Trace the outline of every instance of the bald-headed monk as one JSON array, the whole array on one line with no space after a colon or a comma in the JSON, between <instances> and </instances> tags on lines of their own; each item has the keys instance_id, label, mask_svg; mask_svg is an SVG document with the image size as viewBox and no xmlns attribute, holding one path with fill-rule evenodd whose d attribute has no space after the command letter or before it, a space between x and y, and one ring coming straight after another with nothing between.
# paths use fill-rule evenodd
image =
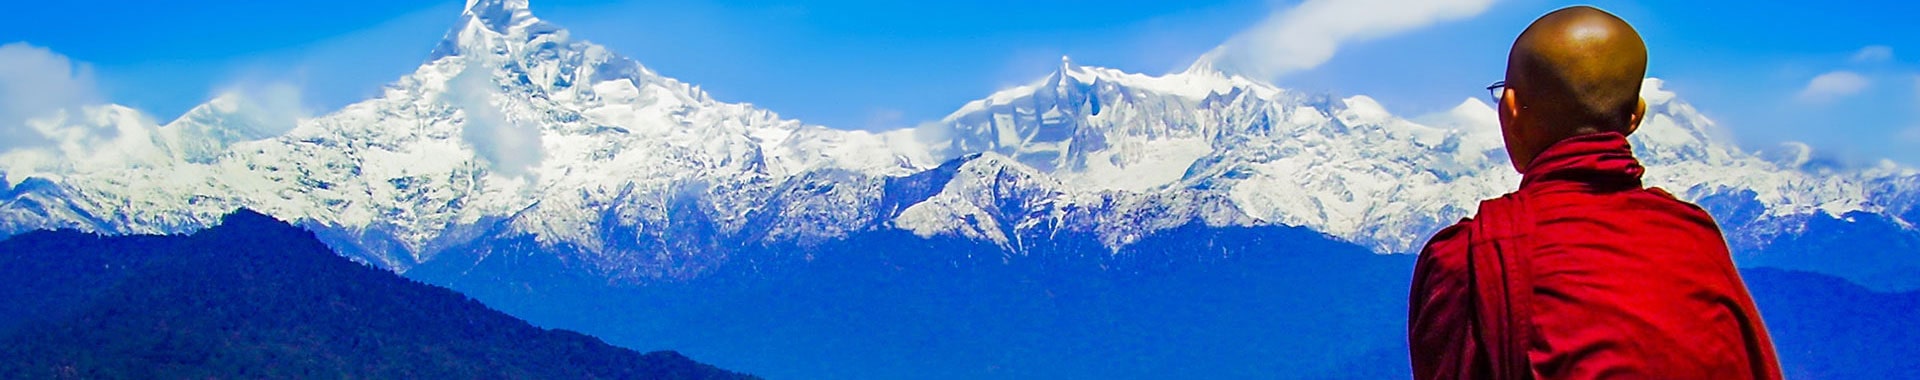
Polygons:
<instances>
[{"instance_id":1,"label":"bald-headed monk","mask_svg":"<svg viewBox=\"0 0 1920 380\"><path fill-rule=\"evenodd\" d=\"M1415 270L1410 300L1409 334L1413 374L1419 379L1777 379L1781 376L1773 349L1759 315L1732 262L1724 238L1708 214L1658 188L1645 188L1640 179L1643 169L1633 155L1626 136L1636 130L1646 109L1639 95L1648 55L1641 37L1619 17L1591 7L1571 7L1547 14L1528 27L1512 46L1504 85L1496 82L1499 118L1510 159L1523 178L1518 191L1481 203L1475 216L1439 232L1424 248Z\"/></svg>"}]
</instances>

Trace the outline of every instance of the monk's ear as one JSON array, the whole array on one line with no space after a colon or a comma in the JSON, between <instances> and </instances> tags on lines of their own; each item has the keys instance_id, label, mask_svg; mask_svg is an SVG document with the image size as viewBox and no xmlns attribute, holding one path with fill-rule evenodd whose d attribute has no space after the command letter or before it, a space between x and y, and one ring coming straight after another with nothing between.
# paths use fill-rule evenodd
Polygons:
<instances>
[{"instance_id":1,"label":"monk's ear","mask_svg":"<svg viewBox=\"0 0 1920 380\"><path fill-rule=\"evenodd\" d=\"M1500 113L1502 118L1506 120L1518 120L1521 112L1521 108L1516 95L1516 92L1512 87L1502 88L1503 94L1498 100L1501 104L1497 108Z\"/></svg>"},{"instance_id":2,"label":"monk's ear","mask_svg":"<svg viewBox=\"0 0 1920 380\"><path fill-rule=\"evenodd\" d=\"M1635 110L1630 117L1630 122L1623 134L1630 135L1636 131L1643 121L1648 106L1646 100L1643 98L1639 98Z\"/></svg>"}]
</instances>

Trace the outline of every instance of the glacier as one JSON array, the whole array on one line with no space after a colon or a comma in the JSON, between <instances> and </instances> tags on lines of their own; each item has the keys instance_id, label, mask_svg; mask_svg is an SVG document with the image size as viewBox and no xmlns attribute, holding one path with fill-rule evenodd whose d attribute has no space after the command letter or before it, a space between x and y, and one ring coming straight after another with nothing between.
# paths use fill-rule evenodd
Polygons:
<instances>
[{"instance_id":1,"label":"glacier","mask_svg":"<svg viewBox=\"0 0 1920 380\"><path fill-rule=\"evenodd\" d=\"M181 233L207 227L241 206L299 223L353 259L404 273L447 252L502 242L532 245L578 270L618 283L670 282L700 277L758 247L791 247L791 254L811 258L810 247L873 232L901 232L927 239L959 239L996 247L1002 260L1036 253L1059 235L1088 236L1111 256L1155 234L1187 227L1301 227L1384 254L1414 253L1430 233L1469 214L1476 202L1511 190L1519 180L1506 161L1491 106L1473 97L1446 113L1403 118L1369 97L1305 93L1202 66L1158 76L1083 65L1064 57L1054 74L962 105L946 117L911 128L873 132L806 124L745 103L727 103L534 16L526 0L469 0L457 23L421 66L369 99L298 123L278 136L247 112L247 98L218 97L167 123L118 104L83 107L27 122L60 143L0 151L0 237L36 229L68 228L107 233ZM1742 148L1719 126L1654 78L1643 85L1650 116L1631 140L1647 168L1647 182L1702 204L1719 219L1740 259L1761 262L1783 241L1800 241L1811 225L1871 223L1900 240L1920 238L1920 170L1892 163L1845 169L1809 166L1805 144L1758 152ZM1852 277L1920 273L1920 260L1894 258L1900 264Z\"/></svg>"}]
</instances>

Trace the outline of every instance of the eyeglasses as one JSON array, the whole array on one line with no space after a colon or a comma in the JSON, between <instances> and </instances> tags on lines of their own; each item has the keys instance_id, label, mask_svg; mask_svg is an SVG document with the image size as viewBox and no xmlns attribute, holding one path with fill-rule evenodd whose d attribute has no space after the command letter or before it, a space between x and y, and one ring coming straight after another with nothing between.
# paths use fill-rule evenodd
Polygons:
<instances>
[{"instance_id":1,"label":"eyeglasses","mask_svg":"<svg viewBox=\"0 0 1920 380\"><path fill-rule=\"evenodd\" d=\"M1507 86L1507 82L1503 80L1495 82L1485 88L1490 92L1490 96L1497 104L1501 101L1504 95L1504 91Z\"/></svg>"}]
</instances>

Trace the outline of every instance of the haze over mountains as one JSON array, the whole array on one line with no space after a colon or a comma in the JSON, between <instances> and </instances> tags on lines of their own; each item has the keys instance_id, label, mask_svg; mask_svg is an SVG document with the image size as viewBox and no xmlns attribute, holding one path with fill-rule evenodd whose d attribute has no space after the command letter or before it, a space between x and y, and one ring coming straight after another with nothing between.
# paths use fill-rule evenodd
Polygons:
<instances>
[{"instance_id":1,"label":"haze over mountains","mask_svg":"<svg viewBox=\"0 0 1920 380\"><path fill-rule=\"evenodd\" d=\"M1222 377L1278 373L1394 373L1403 363L1398 329L1411 253L1433 232L1515 185L1489 105L1472 98L1445 114L1403 118L1367 97L1300 93L1206 65L1158 77L1088 66L1063 58L1057 72L1029 84L996 92L916 128L875 133L804 124L748 104L724 102L535 17L524 0L473 0L424 64L376 97L283 129L243 98L219 97L164 125L127 106L91 106L29 123L64 136L57 145L0 151L0 236L58 227L113 234L191 232L242 206L299 224L345 256L460 291L540 325L580 330L629 347L682 348L727 367L789 377L1135 375L1198 376L1178 363L1202 363ZM1705 206L1726 229L1741 265L1818 272L1884 292L1920 289L1919 171L1891 164L1850 170L1813 166L1804 144L1750 152L1656 79L1647 80L1648 122L1632 137L1649 181ZM1205 331L1151 331L1171 321L1219 328ZM924 352L900 352L936 341L953 343ZM1132 366L1113 366L1112 357L1140 357Z\"/></svg>"}]
</instances>

